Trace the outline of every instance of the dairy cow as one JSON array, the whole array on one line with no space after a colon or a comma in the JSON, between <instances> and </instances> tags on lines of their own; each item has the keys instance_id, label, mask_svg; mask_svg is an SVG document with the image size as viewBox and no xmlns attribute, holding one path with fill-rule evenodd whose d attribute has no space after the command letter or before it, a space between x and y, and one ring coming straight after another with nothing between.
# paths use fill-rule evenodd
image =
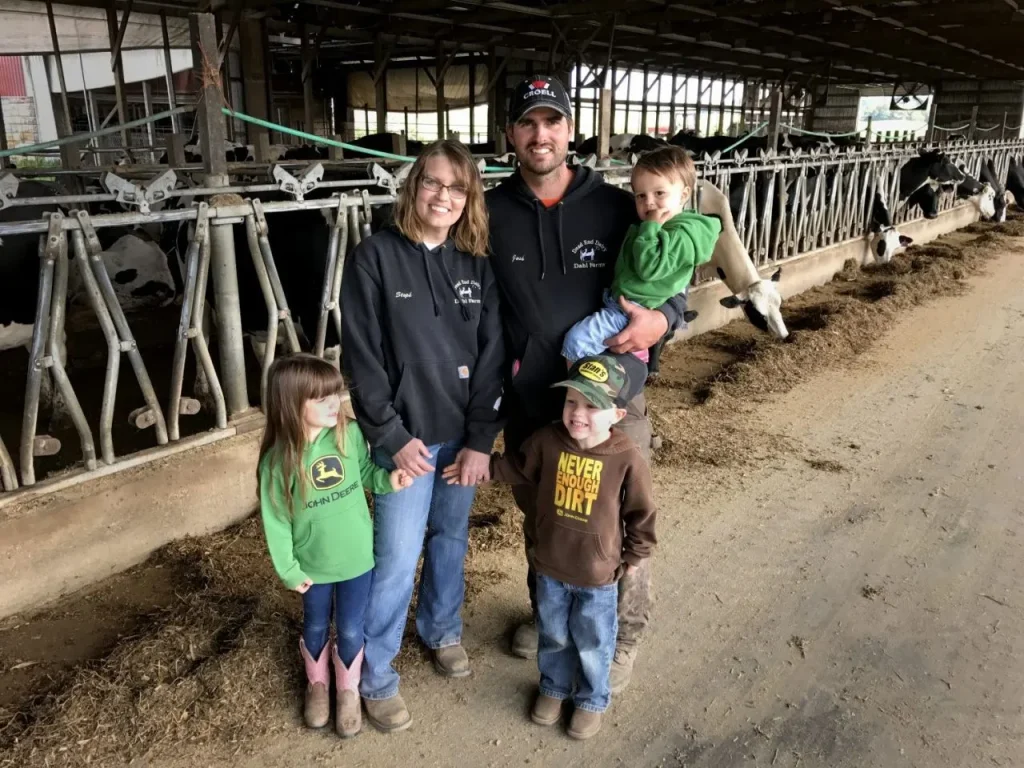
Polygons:
<instances>
[{"instance_id":1,"label":"dairy cow","mask_svg":"<svg viewBox=\"0 0 1024 768\"><path fill-rule=\"evenodd\" d=\"M610 137L609 144L609 151L613 157L625 158L632 154L639 154L667 145L663 139L642 134L618 134ZM598 137L591 137L580 143L576 150L576 154L580 156L596 154L598 150Z\"/></svg>"},{"instance_id":2,"label":"dairy cow","mask_svg":"<svg viewBox=\"0 0 1024 768\"><path fill-rule=\"evenodd\" d=\"M1018 208L1024 208L1024 166L1019 162L1017 157L1011 156L1009 160L1008 170L1006 184L1006 190L1009 192Z\"/></svg>"},{"instance_id":3,"label":"dairy cow","mask_svg":"<svg viewBox=\"0 0 1024 768\"><path fill-rule=\"evenodd\" d=\"M979 174L979 181L992 187L994 194L994 199L993 203L994 213L992 220L998 223L1005 222L1008 205L1013 204L1015 199L999 180L999 176L992 159L988 158L982 164Z\"/></svg>"},{"instance_id":4,"label":"dairy cow","mask_svg":"<svg viewBox=\"0 0 1024 768\"><path fill-rule=\"evenodd\" d=\"M890 213L887 205L881 194L877 192L872 203L870 232L871 244L871 250L877 263L882 264L889 263L897 252L913 243L913 239L902 234L892 225Z\"/></svg>"},{"instance_id":5,"label":"dairy cow","mask_svg":"<svg viewBox=\"0 0 1024 768\"><path fill-rule=\"evenodd\" d=\"M971 200L978 211L980 218L985 221L991 220L996 216L995 197L995 189L991 184L982 182L967 173L963 165L959 167L964 178L956 187L956 198Z\"/></svg>"},{"instance_id":6,"label":"dairy cow","mask_svg":"<svg viewBox=\"0 0 1024 768\"><path fill-rule=\"evenodd\" d=\"M965 180L965 175L942 150L921 150L918 156L909 160L900 168L899 198L910 208L918 205L926 219L935 219L938 215L938 190L954 188Z\"/></svg>"}]
</instances>

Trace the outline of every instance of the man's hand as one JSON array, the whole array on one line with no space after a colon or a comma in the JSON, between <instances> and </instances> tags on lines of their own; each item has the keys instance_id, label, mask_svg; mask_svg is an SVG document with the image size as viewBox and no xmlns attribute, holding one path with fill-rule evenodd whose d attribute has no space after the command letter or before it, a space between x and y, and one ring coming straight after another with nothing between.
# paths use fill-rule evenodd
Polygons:
<instances>
[{"instance_id":1,"label":"man's hand","mask_svg":"<svg viewBox=\"0 0 1024 768\"><path fill-rule=\"evenodd\" d=\"M425 444L419 438L413 438L397 453L392 457L397 469L403 470L414 477L421 477L434 471L434 467L426 460L432 457L430 452Z\"/></svg>"},{"instance_id":2,"label":"man's hand","mask_svg":"<svg viewBox=\"0 0 1024 768\"><path fill-rule=\"evenodd\" d=\"M617 354L623 354L651 348L663 337L668 330L668 319L661 311L648 309L629 302L625 297L619 297L620 307L629 319L627 326L622 332L604 342L607 348Z\"/></svg>"}]
</instances>

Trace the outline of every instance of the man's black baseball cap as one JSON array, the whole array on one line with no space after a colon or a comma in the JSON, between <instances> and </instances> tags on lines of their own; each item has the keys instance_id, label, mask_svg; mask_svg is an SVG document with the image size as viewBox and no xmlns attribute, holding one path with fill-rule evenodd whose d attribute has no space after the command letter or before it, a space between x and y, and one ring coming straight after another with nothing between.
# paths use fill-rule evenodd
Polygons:
<instances>
[{"instance_id":1,"label":"man's black baseball cap","mask_svg":"<svg viewBox=\"0 0 1024 768\"><path fill-rule=\"evenodd\" d=\"M564 85L556 78L545 75L535 75L516 84L510 99L508 113L509 123L515 123L531 110L540 107L547 107L555 110L563 115L568 119L572 120L572 105Z\"/></svg>"}]
</instances>

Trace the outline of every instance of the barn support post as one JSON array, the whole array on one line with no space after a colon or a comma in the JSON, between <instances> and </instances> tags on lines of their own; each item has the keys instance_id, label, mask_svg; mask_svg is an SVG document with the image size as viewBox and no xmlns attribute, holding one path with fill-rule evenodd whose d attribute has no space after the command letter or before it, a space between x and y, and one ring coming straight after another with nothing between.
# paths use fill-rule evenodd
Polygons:
<instances>
[{"instance_id":1,"label":"barn support post","mask_svg":"<svg viewBox=\"0 0 1024 768\"><path fill-rule=\"evenodd\" d=\"M645 63L643 67L643 86L641 102L640 134L648 134L648 97L650 85L649 84L649 64Z\"/></svg>"},{"instance_id":2,"label":"barn support post","mask_svg":"<svg viewBox=\"0 0 1024 768\"><path fill-rule=\"evenodd\" d=\"M54 56L54 62L56 66L60 88L62 111L62 118L59 124L63 130L63 136L69 136L73 134L70 118L70 110L68 100L65 76L59 40L56 29L54 14L51 1L47 0L46 6Z\"/></svg>"},{"instance_id":3,"label":"barn support post","mask_svg":"<svg viewBox=\"0 0 1024 768\"><path fill-rule=\"evenodd\" d=\"M176 109L175 89L173 79L173 72L167 23L165 12L161 11L160 15L163 44L163 52L165 68L165 84L167 92L168 102L170 111ZM172 114L171 119L172 133L179 133L180 129L179 118L178 114Z\"/></svg>"},{"instance_id":4,"label":"barn support post","mask_svg":"<svg viewBox=\"0 0 1024 768\"><path fill-rule=\"evenodd\" d=\"M211 227L211 272L213 278L221 378L228 412L233 417L249 408L246 378L233 226L218 222ZM201 91L197 112L198 133L202 149L205 175L204 184L209 187L228 186L227 161L223 147L226 133L226 120L221 110L222 98L216 62L217 42L214 16L210 13L194 13L189 16L194 68L200 72ZM210 199L213 206L217 205L217 196Z\"/></svg>"},{"instance_id":5,"label":"barn support post","mask_svg":"<svg viewBox=\"0 0 1024 768\"><path fill-rule=\"evenodd\" d=\"M6 127L2 106L2 101L0 101L0 151L5 151L9 148L7 140ZM11 167L11 158L4 156L0 158L0 171L10 167Z\"/></svg>"},{"instance_id":6,"label":"barn support post","mask_svg":"<svg viewBox=\"0 0 1024 768\"><path fill-rule=\"evenodd\" d=\"M243 20L239 26L239 40L241 48L241 58L243 85L243 92L247 114L263 120L269 119L261 22L254 20ZM269 136L267 128L246 122L248 141L254 145L256 162L267 162L268 158L262 151L269 148ZM262 141L260 137L266 137L266 142Z\"/></svg>"},{"instance_id":7,"label":"barn support post","mask_svg":"<svg viewBox=\"0 0 1024 768\"><path fill-rule=\"evenodd\" d=\"M611 89L604 88L600 90L599 99L598 145L598 154L599 158L604 158L608 156L610 152L610 140L612 132L612 93Z\"/></svg>"},{"instance_id":8,"label":"barn support post","mask_svg":"<svg viewBox=\"0 0 1024 768\"><path fill-rule=\"evenodd\" d=\"M677 82L678 74L677 70L674 66L671 71L671 92L670 107L669 130L669 137L674 136L678 129L677 119L678 97L678 89Z\"/></svg>"},{"instance_id":9,"label":"barn support post","mask_svg":"<svg viewBox=\"0 0 1024 768\"><path fill-rule=\"evenodd\" d=\"M119 33L115 0L111 0L106 10L109 40L111 44L112 54L112 67L116 101L119 123L122 125L128 121L125 99L125 88L122 58L120 48L122 33ZM129 142L127 132L122 129L120 133L122 146L125 150L129 150ZM131 8L129 3L122 21L125 27Z\"/></svg>"},{"instance_id":10,"label":"barn support post","mask_svg":"<svg viewBox=\"0 0 1024 768\"><path fill-rule=\"evenodd\" d=\"M144 110L144 116L148 118L152 113L152 96L151 87L148 81L143 81L142 84ZM156 146L155 137L155 130L154 123L151 122L146 125L148 144L151 147Z\"/></svg>"},{"instance_id":11,"label":"barn support post","mask_svg":"<svg viewBox=\"0 0 1024 768\"><path fill-rule=\"evenodd\" d=\"M375 91L376 132L381 133L387 132L386 120L388 107L387 102L387 67L390 57L391 49L385 47L379 36L374 46L374 63L371 73Z\"/></svg>"},{"instance_id":12,"label":"barn support post","mask_svg":"<svg viewBox=\"0 0 1024 768\"><path fill-rule=\"evenodd\" d=\"M313 55L311 48L310 34L304 22L300 26L302 77L304 130L309 133L313 133L313 94L311 70L311 62Z\"/></svg>"},{"instance_id":13,"label":"barn support post","mask_svg":"<svg viewBox=\"0 0 1024 768\"><path fill-rule=\"evenodd\" d=\"M469 91L468 96L469 118L469 141L466 143L474 143L476 139L475 132L475 118L476 94L476 55L470 54L468 66L468 85Z\"/></svg>"},{"instance_id":14,"label":"barn support post","mask_svg":"<svg viewBox=\"0 0 1024 768\"><path fill-rule=\"evenodd\" d=\"M507 122L507 79L505 68L507 57L505 61L500 64L490 76L494 86L494 112L489 122L494 128L495 132L494 137L496 154L503 155L508 151L506 130Z\"/></svg>"},{"instance_id":15,"label":"barn support post","mask_svg":"<svg viewBox=\"0 0 1024 768\"><path fill-rule=\"evenodd\" d=\"M438 40L437 50L435 83L436 97L437 127L437 135L438 139L444 139L448 137L446 131L447 127L446 119L447 115L447 107L445 95L444 82L447 71L445 64L444 48L442 43Z\"/></svg>"},{"instance_id":16,"label":"barn support post","mask_svg":"<svg viewBox=\"0 0 1024 768\"><path fill-rule=\"evenodd\" d=\"M705 133L702 129L701 125L702 111L701 106L704 77L703 71L699 71L698 74L697 90L695 125L697 135L705 135Z\"/></svg>"},{"instance_id":17,"label":"barn support post","mask_svg":"<svg viewBox=\"0 0 1024 768\"><path fill-rule=\"evenodd\" d=\"M926 143L932 143L934 139L935 127L937 108L937 93L934 93L932 99L929 112L926 136Z\"/></svg>"},{"instance_id":18,"label":"barn support post","mask_svg":"<svg viewBox=\"0 0 1024 768\"><path fill-rule=\"evenodd\" d=\"M499 130L497 122L498 76L498 63L496 50L492 47L488 53L487 67L488 87L488 112L486 142L496 141Z\"/></svg>"},{"instance_id":19,"label":"barn support post","mask_svg":"<svg viewBox=\"0 0 1024 768\"><path fill-rule=\"evenodd\" d=\"M602 80L599 86L598 97L598 102L595 106L597 128L594 135L598 135L600 131L600 93L605 89L610 89L611 93L610 111L612 124L611 131L613 134L615 129L616 103L616 93L618 85L616 74L616 67L615 63L610 61L607 67Z\"/></svg>"},{"instance_id":20,"label":"barn support post","mask_svg":"<svg viewBox=\"0 0 1024 768\"><path fill-rule=\"evenodd\" d=\"M583 141L581 126L582 78L582 58L577 54L575 66L575 76L576 84L574 102L574 140L577 146Z\"/></svg>"},{"instance_id":21,"label":"barn support post","mask_svg":"<svg viewBox=\"0 0 1024 768\"><path fill-rule=\"evenodd\" d=\"M977 105L973 105L971 113L970 122L967 135L968 141L974 141L976 137L979 106Z\"/></svg>"},{"instance_id":22,"label":"barn support post","mask_svg":"<svg viewBox=\"0 0 1024 768\"><path fill-rule=\"evenodd\" d=\"M781 87L776 87L771 91L770 102L769 120L767 128L767 146L772 153L777 151L781 128L782 106L782 99L783 95Z\"/></svg>"},{"instance_id":23,"label":"barn support post","mask_svg":"<svg viewBox=\"0 0 1024 768\"><path fill-rule=\"evenodd\" d=\"M1000 128L1000 140L1005 140L1006 136L1005 137L1007 126L1008 112L1004 111ZM0 124L0 129L2 129L2 124Z\"/></svg>"},{"instance_id":24,"label":"barn support post","mask_svg":"<svg viewBox=\"0 0 1024 768\"><path fill-rule=\"evenodd\" d=\"M873 116L868 116L865 137L865 144L870 147L873 137Z\"/></svg>"}]
</instances>

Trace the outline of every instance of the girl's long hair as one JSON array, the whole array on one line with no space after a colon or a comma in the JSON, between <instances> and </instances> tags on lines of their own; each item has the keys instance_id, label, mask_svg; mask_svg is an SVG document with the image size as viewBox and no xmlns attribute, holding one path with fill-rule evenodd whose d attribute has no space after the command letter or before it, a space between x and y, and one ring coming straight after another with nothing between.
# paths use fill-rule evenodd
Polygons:
<instances>
[{"instance_id":1,"label":"girl's long hair","mask_svg":"<svg viewBox=\"0 0 1024 768\"><path fill-rule=\"evenodd\" d=\"M257 467L257 494L259 489L264 458L269 454L270 458L265 469L270 472L280 471L284 491L283 508L284 517L290 517L294 498L294 487L298 488L301 500L305 501L308 481L301 466L302 457L307 441L303 412L306 401L319 399L336 394L340 395L344 388L342 376L331 364L311 354L299 353L277 359L270 367L267 388L267 402L263 404L266 420ZM347 422L344 409L340 407L334 439L339 450L344 456L344 438Z\"/></svg>"},{"instance_id":2,"label":"girl's long hair","mask_svg":"<svg viewBox=\"0 0 1024 768\"><path fill-rule=\"evenodd\" d=\"M395 225L402 234L410 240L417 243L423 241L423 224L416 210L415 202L425 171L426 162L433 157L445 157L451 164L455 172L457 183L467 187L468 193L463 212L452 231L458 250L480 257L487 256L489 232L487 209L485 205L483 183L471 153L463 143L452 140L440 140L427 145L420 154L398 194L394 215Z\"/></svg>"}]
</instances>

